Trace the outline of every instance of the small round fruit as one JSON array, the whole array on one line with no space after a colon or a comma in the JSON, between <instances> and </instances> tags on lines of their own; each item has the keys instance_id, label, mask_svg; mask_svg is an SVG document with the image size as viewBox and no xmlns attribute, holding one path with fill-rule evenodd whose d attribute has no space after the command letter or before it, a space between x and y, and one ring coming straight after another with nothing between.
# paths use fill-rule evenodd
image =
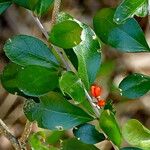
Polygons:
<instances>
[{"instance_id":1,"label":"small round fruit","mask_svg":"<svg viewBox=\"0 0 150 150\"><path fill-rule=\"evenodd\" d=\"M96 85L92 85L91 88L91 95L96 98L102 94L102 88Z\"/></svg>"},{"instance_id":2,"label":"small round fruit","mask_svg":"<svg viewBox=\"0 0 150 150\"><path fill-rule=\"evenodd\" d=\"M100 107L104 107L106 103L105 100L101 99L99 101L98 99L97 105Z\"/></svg>"}]
</instances>

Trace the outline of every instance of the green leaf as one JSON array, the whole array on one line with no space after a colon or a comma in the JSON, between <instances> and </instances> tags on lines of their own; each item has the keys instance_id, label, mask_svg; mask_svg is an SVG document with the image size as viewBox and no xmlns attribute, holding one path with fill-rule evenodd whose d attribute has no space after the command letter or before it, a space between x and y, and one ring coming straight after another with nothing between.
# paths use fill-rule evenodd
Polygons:
<instances>
[{"instance_id":1,"label":"green leaf","mask_svg":"<svg viewBox=\"0 0 150 150\"><path fill-rule=\"evenodd\" d=\"M74 127L75 126L85 123L94 119L90 116L80 108L69 103L61 94L53 92L50 92L50 93L41 97L40 98L41 102L39 103L37 103L29 101L24 108L24 111L27 117L30 121L37 121L37 122L39 126L40 127L52 130L66 130Z\"/></svg>"},{"instance_id":2,"label":"green leaf","mask_svg":"<svg viewBox=\"0 0 150 150\"><path fill-rule=\"evenodd\" d=\"M135 15L139 17L143 17L147 16L148 12L148 8L147 10L148 6L148 2L149 1L145 0L145 2L141 7L136 10Z\"/></svg>"},{"instance_id":3,"label":"green leaf","mask_svg":"<svg viewBox=\"0 0 150 150\"><path fill-rule=\"evenodd\" d=\"M129 120L123 127L123 131L122 129L123 135L124 137L127 142L132 145L143 149L145 150L149 150L150 148L150 130L149 130L145 127L138 121L134 119Z\"/></svg>"},{"instance_id":4,"label":"green leaf","mask_svg":"<svg viewBox=\"0 0 150 150\"><path fill-rule=\"evenodd\" d=\"M33 133L29 138L29 143L32 149L34 150L38 149L39 150L49 150L48 145L44 144L41 139L45 140L39 133L38 131L37 133Z\"/></svg>"},{"instance_id":5,"label":"green leaf","mask_svg":"<svg viewBox=\"0 0 150 150\"><path fill-rule=\"evenodd\" d=\"M127 97L132 99L141 97L142 96L147 93L150 89L150 77L140 74L134 73L136 74L132 74L123 79L120 84L119 87L121 90L123 96Z\"/></svg>"},{"instance_id":6,"label":"green leaf","mask_svg":"<svg viewBox=\"0 0 150 150\"><path fill-rule=\"evenodd\" d=\"M10 0L0 0L0 15L12 4Z\"/></svg>"},{"instance_id":7,"label":"green leaf","mask_svg":"<svg viewBox=\"0 0 150 150\"><path fill-rule=\"evenodd\" d=\"M58 16L57 21L58 23L63 22L67 20L71 20L76 22L81 26L83 30L82 31L81 40L80 44L72 48L77 56L78 60L78 75L81 79L85 86L88 91L91 83L92 84L95 81L96 75L100 67L101 61L101 46L96 36L96 35L92 29L86 25L80 22L69 15L63 12L61 12Z\"/></svg>"},{"instance_id":8,"label":"green leaf","mask_svg":"<svg viewBox=\"0 0 150 150\"><path fill-rule=\"evenodd\" d=\"M60 23L58 23L55 25L53 27L50 34L49 39L51 43L59 47L64 48L66 49L71 48L77 45L81 42L81 35L82 29L79 24L74 21L69 20L65 20L67 21L64 21Z\"/></svg>"},{"instance_id":9,"label":"green leaf","mask_svg":"<svg viewBox=\"0 0 150 150\"><path fill-rule=\"evenodd\" d=\"M54 144L52 145L59 143L61 138L62 140L63 138L63 134L66 132L64 131L52 131L50 135L47 135L46 139L45 139L48 144Z\"/></svg>"},{"instance_id":10,"label":"green leaf","mask_svg":"<svg viewBox=\"0 0 150 150\"><path fill-rule=\"evenodd\" d=\"M46 13L52 4L54 0L14 0L12 1L18 5L31 10L35 12L36 14L40 16Z\"/></svg>"},{"instance_id":11,"label":"green leaf","mask_svg":"<svg viewBox=\"0 0 150 150\"><path fill-rule=\"evenodd\" d=\"M89 144L95 144L100 142L104 140L105 140L105 136L101 133L96 130L94 125L88 124L85 124L78 126L73 129L73 132L75 136L83 142Z\"/></svg>"},{"instance_id":12,"label":"green leaf","mask_svg":"<svg viewBox=\"0 0 150 150\"><path fill-rule=\"evenodd\" d=\"M62 92L67 94L74 100L79 103L81 103L84 99L85 101L85 92L82 84L81 79L79 79L77 75L72 72L65 72L61 77L59 81L59 84Z\"/></svg>"},{"instance_id":13,"label":"green leaf","mask_svg":"<svg viewBox=\"0 0 150 150\"><path fill-rule=\"evenodd\" d=\"M123 148L119 149L121 150L142 150L142 149L135 147L125 147Z\"/></svg>"},{"instance_id":14,"label":"green leaf","mask_svg":"<svg viewBox=\"0 0 150 150\"><path fill-rule=\"evenodd\" d=\"M139 9L148 1L146 0L123 0L117 8L115 13L114 16L114 21L118 24L120 24L127 20L128 18L132 18L134 15L138 10Z\"/></svg>"},{"instance_id":15,"label":"green leaf","mask_svg":"<svg viewBox=\"0 0 150 150\"><path fill-rule=\"evenodd\" d=\"M54 1L55 0L38 0L38 4L37 2L35 9L34 7L34 12L39 16L41 16L48 12L48 11L52 5Z\"/></svg>"},{"instance_id":16,"label":"green leaf","mask_svg":"<svg viewBox=\"0 0 150 150\"><path fill-rule=\"evenodd\" d=\"M78 72L79 76L87 89L89 89L90 85L95 81L96 76L101 64L101 47L99 42L94 32L91 28L86 25L82 25L83 29L82 34L82 42L77 46L73 48L73 49L77 56L78 60Z\"/></svg>"},{"instance_id":17,"label":"green leaf","mask_svg":"<svg viewBox=\"0 0 150 150\"><path fill-rule=\"evenodd\" d=\"M49 92L50 91L54 89L58 86L58 74L57 70L51 69L46 68L38 66L28 66L26 67L22 67L18 75L18 86L21 91L25 94L31 96L39 96Z\"/></svg>"},{"instance_id":18,"label":"green leaf","mask_svg":"<svg viewBox=\"0 0 150 150\"><path fill-rule=\"evenodd\" d=\"M18 65L13 63L8 64L5 68L4 67L3 73L1 77L1 82L3 86L9 93L14 94L18 94L20 95L21 93L19 89L18 88L18 81L17 77L19 72L21 68L22 67Z\"/></svg>"},{"instance_id":19,"label":"green leaf","mask_svg":"<svg viewBox=\"0 0 150 150\"><path fill-rule=\"evenodd\" d=\"M63 143L62 150L100 150L98 148L93 145L89 144L85 144L80 141L76 139L68 139L70 140L63 141L62 145Z\"/></svg>"},{"instance_id":20,"label":"green leaf","mask_svg":"<svg viewBox=\"0 0 150 150\"><path fill-rule=\"evenodd\" d=\"M101 128L108 137L116 146L120 147L122 141L122 137L120 129L118 124L114 115L111 111L107 110L104 110L101 114L99 121L100 122L100 126Z\"/></svg>"},{"instance_id":21,"label":"green leaf","mask_svg":"<svg viewBox=\"0 0 150 150\"><path fill-rule=\"evenodd\" d=\"M8 40L5 45L4 48L5 53L9 59L13 62L23 66L32 65L44 66L45 67L50 68L58 66L58 63L55 58L51 51L47 46L46 44L45 44L40 40L34 37L29 36L25 35L18 35Z\"/></svg>"},{"instance_id":22,"label":"green leaf","mask_svg":"<svg viewBox=\"0 0 150 150\"><path fill-rule=\"evenodd\" d=\"M107 8L103 8L105 9L102 9L95 15L94 20L94 29L99 38L105 43L124 52L149 52L150 50L150 49L147 43L142 30L136 20L132 18L127 20L124 24L120 24L120 25L114 23L113 18L115 10L113 9Z\"/></svg>"}]
</instances>

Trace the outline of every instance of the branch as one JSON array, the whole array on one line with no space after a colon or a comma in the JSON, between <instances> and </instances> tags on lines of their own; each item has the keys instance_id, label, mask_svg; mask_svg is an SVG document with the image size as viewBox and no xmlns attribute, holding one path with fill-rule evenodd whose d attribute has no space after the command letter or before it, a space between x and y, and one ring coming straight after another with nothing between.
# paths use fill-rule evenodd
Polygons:
<instances>
[{"instance_id":1,"label":"branch","mask_svg":"<svg viewBox=\"0 0 150 150\"><path fill-rule=\"evenodd\" d=\"M61 49L61 50L56 47L57 46L52 45L52 46L56 52L59 56L67 70L70 71L70 70L74 72L75 73L77 72L72 63L71 63L63 49ZM54 8L53 12L52 21L52 25L50 26L53 26L55 24L57 16L58 15L61 2L61 0L55 0ZM34 16L30 10L29 12L31 16L32 16L36 23L39 28L45 36L47 40L49 39L48 36L49 38L47 31L45 30L38 17ZM92 99L85 88L84 89L87 99L89 102L96 116L97 117L101 116L100 115L99 111L97 107L93 105L93 103Z\"/></svg>"},{"instance_id":2,"label":"branch","mask_svg":"<svg viewBox=\"0 0 150 150\"><path fill-rule=\"evenodd\" d=\"M40 29L47 40L48 41L49 40L49 36L47 31L45 29L37 16L33 15L34 14L30 11L27 12L32 16L32 17L35 22L39 28ZM66 62L64 58L58 48L55 47L55 50L58 55L62 61L62 62L67 69L70 70L70 68L68 64ZM52 46L54 47L53 44Z\"/></svg>"},{"instance_id":3,"label":"branch","mask_svg":"<svg viewBox=\"0 0 150 150\"><path fill-rule=\"evenodd\" d=\"M20 139L19 140L23 148L24 147L25 149L27 141L30 134L32 130L32 127L33 123L31 123L31 122L27 120L25 127Z\"/></svg>"},{"instance_id":4,"label":"branch","mask_svg":"<svg viewBox=\"0 0 150 150\"><path fill-rule=\"evenodd\" d=\"M20 144L18 140L17 141L17 137L16 139L13 134L12 135L8 128L2 120L0 118L0 133L4 135L11 143L15 149L16 150L21 150L22 149Z\"/></svg>"}]
</instances>

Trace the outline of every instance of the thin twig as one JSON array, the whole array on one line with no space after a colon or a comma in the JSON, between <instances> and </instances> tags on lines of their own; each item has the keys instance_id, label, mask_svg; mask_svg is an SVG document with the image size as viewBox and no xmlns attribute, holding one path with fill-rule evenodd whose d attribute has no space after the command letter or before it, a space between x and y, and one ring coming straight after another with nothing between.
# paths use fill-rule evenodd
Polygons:
<instances>
[{"instance_id":1,"label":"thin twig","mask_svg":"<svg viewBox=\"0 0 150 150\"><path fill-rule=\"evenodd\" d=\"M32 17L38 26L40 30L41 30L43 34L46 38L47 39L49 39L49 36L47 32L40 21L38 17L34 15L31 11L28 10L28 12Z\"/></svg>"},{"instance_id":2,"label":"thin twig","mask_svg":"<svg viewBox=\"0 0 150 150\"><path fill-rule=\"evenodd\" d=\"M4 135L11 143L15 149L16 150L21 150L22 149L20 144L18 140L9 130L5 123L0 119L0 133Z\"/></svg>"},{"instance_id":3,"label":"thin twig","mask_svg":"<svg viewBox=\"0 0 150 150\"><path fill-rule=\"evenodd\" d=\"M32 130L32 127L33 123L27 120L25 127L20 139L19 140L19 141L24 148L26 147L26 144L29 136Z\"/></svg>"},{"instance_id":4,"label":"thin twig","mask_svg":"<svg viewBox=\"0 0 150 150\"><path fill-rule=\"evenodd\" d=\"M34 14L30 11L27 12L32 16L32 17L36 23L39 28L40 29L47 40L48 41L49 40L49 36L47 31L45 29L37 16L33 15ZM66 62L64 58L59 50L59 49L52 45L54 48L56 52L59 56L61 58L62 62L67 69L70 70L70 68L68 64Z\"/></svg>"},{"instance_id":5,"label":"thin twig","mask_svg":"<svg viewBox=\"0 0 150 150\"><path fill-rule=\"evenodd\" d=\"M55 0L54 3L54 8L52 14L51 27L52 28L56 21L57 17L59 13L61 2L61 0Z\"/></svg>"}]
</instances>

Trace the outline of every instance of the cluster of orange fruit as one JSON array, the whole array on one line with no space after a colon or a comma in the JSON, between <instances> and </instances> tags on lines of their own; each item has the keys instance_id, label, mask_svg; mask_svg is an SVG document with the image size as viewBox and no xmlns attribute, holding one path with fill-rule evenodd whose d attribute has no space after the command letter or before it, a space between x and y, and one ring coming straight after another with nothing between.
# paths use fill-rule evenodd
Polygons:
<instances>
[{"instance_id":1,"label":"cluster of orange fruit","mask_svg":"<svg viewBox=\"0 0 150 150\"><path fill-rule=\"evenodd\" d=\"M105 106L106 103L104 99L101 99L102 92L103 90L101 89L103 88L97 85L92 85L91 88L91 95L97 100L96 104L101 108Z\"/></svg>"}]
</instances>

